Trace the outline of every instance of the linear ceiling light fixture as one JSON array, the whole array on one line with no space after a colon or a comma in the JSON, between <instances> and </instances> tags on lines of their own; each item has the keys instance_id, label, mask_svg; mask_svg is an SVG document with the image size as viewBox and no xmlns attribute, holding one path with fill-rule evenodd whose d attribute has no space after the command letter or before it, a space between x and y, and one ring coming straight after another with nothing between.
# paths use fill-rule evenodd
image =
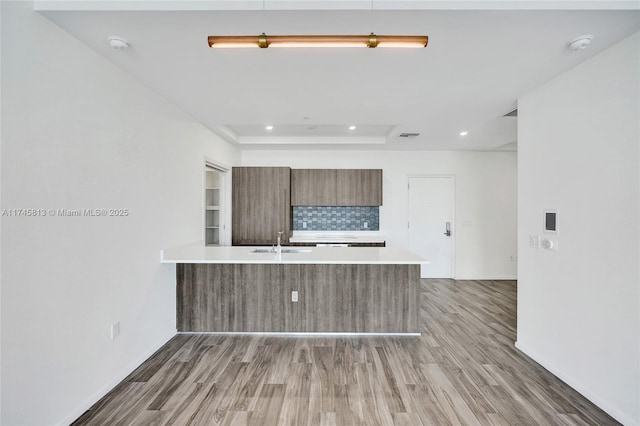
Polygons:
<instances>
[{"instance_id":1,"label":"linear ceiling light fixture","mask_svg":"<svg viewBox=\"0 0 640 426\"><path fill-rule=\"evenodd\" d=\"M211 48L245 48L292 47L366 47L370 48L383 47L422 48L426 47L428 43L428 36L398 35L376 35L372 33L368 35L280 35L268 36L263 32L260 36L208 36L208 43Z\"/></svg>"}]
</instances>

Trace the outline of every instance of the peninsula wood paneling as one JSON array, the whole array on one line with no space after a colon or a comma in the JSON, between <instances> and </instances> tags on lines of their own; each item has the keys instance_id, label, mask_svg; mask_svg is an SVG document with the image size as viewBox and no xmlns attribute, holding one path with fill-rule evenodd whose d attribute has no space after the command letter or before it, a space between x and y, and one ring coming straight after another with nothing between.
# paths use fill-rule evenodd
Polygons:
<instances>
[{"instance_id":1,"label":"peninsula wood paneling","mask_svg":"<svg viewBox=\"0 0 640 426\"><path fill-rule=\"evenodd\" d=\"M206 264L177 264L177 331L208 332L346 332L381 333L414 333L419 331L418 309L419 265L340 265ZM299 292L299 302L291 302L291 293L294 289Z\"/></svg>"}]
</instances>

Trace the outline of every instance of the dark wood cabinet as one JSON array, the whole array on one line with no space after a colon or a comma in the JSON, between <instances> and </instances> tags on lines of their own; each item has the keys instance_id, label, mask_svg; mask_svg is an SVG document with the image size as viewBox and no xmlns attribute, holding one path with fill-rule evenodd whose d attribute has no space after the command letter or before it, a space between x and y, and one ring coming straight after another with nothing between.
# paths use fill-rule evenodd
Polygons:
<instances>
[{"instance_id":1,"label":"dark wood cabinet","mask_svg":"<svg viewBox=\"0 0 640 426\"><path fill-rule=\"evenodd\" d=\"M370 243L346 243L349 247L386 247L386 242L372 242ZM288 243L287 246L306 247L316 247L316 243ZM318 244L345 244L345 243L333 242L326 242L322 241L324 242Z\"/></svg>"},{"instance_id":2,"label":"dark wood cabinet","mask_svg":"<svg viewBox=\"0 0 640 426\"><path fill-rule=\"evenodd\" d=\"M337 169L337 184L336 205L343 206L378 206L382 205L382 170L378 169Z\"/></svg>"},{"instance_id":3,"label":"dark wood cabinet","mask_svg":"<svg viewBox=\"0 0 640 426\"><path fill-rule=\"evenodd\" d=\"M277 244L278 231L284 231L282 243L287 243L291 233L291 169L287 167L233 167L232 172L232 245L268 245Z\"/></svg>"},{"instance_id":4,"label":"dark wood cabinet","mask_svg":"<svg viewBox=\"0 0 640 426\"><path fill-rule=\"evenodd\" d=\"M293 169L291 173L292 179L292 205L341 206L382 206L382 169Z\"/></svg>"},{"instance_id":5,"label":"dark wood cabinet","mask_svg":"<svg viewBox=\"0 0 640 426\"><path fill-rule=\"evenodd\" d=\"M332 169L291 169L292 205L308 205L331 206L336 205L337 199L337 171Z\"/></svg>"}]
</instances>

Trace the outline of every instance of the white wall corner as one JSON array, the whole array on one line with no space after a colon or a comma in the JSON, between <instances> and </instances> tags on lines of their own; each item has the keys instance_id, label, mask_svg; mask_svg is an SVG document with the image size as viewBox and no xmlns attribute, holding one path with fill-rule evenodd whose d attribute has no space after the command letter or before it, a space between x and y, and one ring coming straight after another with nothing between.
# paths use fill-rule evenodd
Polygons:
<instances>
[{"instance_id":1,"label":"white wall corner","mask_svg":"<svg viewBox=\"0 0 640 426\"><path fill-rule=\"evenodd\" d=\"M203 159L207 156L233 166L240 161L239 151L166 100L34 10L29 2L1 2L2 68L1 175L1 198L2 208L65 209L99 208L128 210L129 215L117 217L1 217L1 324L2 424L21 425L67 423L73 420L175 334L175 267L161 264L158 253L165 248L202 238ZM110 339L109 330L113 324L123 324L118 340ZM43 49L41 38L51 43ZM36 388L23 386L38 381Z\"/></svg>"},{"instance_id":2,"label":"white wall corner","mask_svg":"<svg viewBox=\"0 0 640 426\"><path fill-rule=\"evenodd\" d=\"M2 395L2 326L3 322L2 317L2 246L3 237L2 239L3 217L4 216L0 215L0 425L2 421L2 408L3 404ZM2 159L1 155L2 151L2 122L3 118L0 114L0 185L2 181ZM2 49L0 48L0 112L3 111L2 106ZM3 6L1 1L0 4L0 47L2 46L2 36L3 32L2 17L2 12ZM0 187L0 213L3 209L2 194L2 188Z\"/></svg>"},{"instance_id":3,"label":"white wall corner","mask_svg":"<svg viewBox=\"0 0 640 426\"><path fill-rule=\"evenodd\" d=\"M518 342L517 346L541 364L618 420L629 425L640 424L640 171L640 33L636 33L526 94L518 100ZM553 236L559 244L557 252L529 247L529 236L544 236L543 213L546 208L558 209L559 233ZM601 78L616 75L615 79Z\"/></svg>"},{"instance_id":4,"label":"white wall corner","mask_svg":"<svg viewBox=\"0 0 640 426\"><path fill-rule=\"evenodd\" d=\"M552 374L575 390L587 399L607 413L620 423L627 426L640 426L637 420L622 412L616 407L611 405L608 401L604 400L588 386L581 382L567 375L563 370L535 352L520 340L517 340L514 345L518 350L544 368Z\"/></svg>"},{"instance_id":5,"label":"white wall corner","mask_svg":"<svg viewBox=\"0 0 640 426\"><path fill-rule=\"evenodd\" d=\"M158 342L136 359L129 363L120 373L115 375L110 381L93 394L85 399L77 408L73 409L62 419L54 424L61 426L69 425L81 416L97 402L112 390L122 381L139 367L143 363L159 350L174 337L177 335L177 329L175 332L166 334L165 336L160 338Z\"/></svg>"}]
</instances>

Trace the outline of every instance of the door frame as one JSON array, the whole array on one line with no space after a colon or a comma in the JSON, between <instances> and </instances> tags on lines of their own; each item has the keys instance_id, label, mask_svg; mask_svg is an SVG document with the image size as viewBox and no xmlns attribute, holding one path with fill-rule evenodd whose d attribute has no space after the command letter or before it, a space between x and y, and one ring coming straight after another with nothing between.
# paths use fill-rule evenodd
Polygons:
<instances>
[{"instance_id":1,"label":"door frame","mask_svg":"<svg viewBox=\"0 0 640 426\"><path fill-rule=\"evenodd\" d=\"M456 174L407 174L407 225L407 244L408 246L410 235L409 236L410 228L409 220L410 210L410 179L415 178L452 178L452 199L451 203L452 215L452 227L453 238L451 242L451 279L456 279L456 243L457 235L456 222L457 224L455 203L456 199Z\"/></svg>"}]
</instances>

